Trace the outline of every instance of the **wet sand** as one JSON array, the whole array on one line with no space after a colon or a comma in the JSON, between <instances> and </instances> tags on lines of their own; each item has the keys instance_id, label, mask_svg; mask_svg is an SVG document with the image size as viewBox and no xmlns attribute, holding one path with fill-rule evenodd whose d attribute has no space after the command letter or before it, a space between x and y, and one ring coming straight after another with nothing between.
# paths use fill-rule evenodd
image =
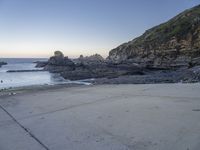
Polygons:
<instances>
[{"instance_id":1,"label":"wet sand","mask_svg":"<svg viewBox=\"0 0 200 150\"><path fill-rule=\"evenodd\" d=\"M26 90L11 90L15 95L9 95L10 91L4 92L0 98L0 149L5 150L69 150L160 150L199 150L200 144L200 83L196 84L147 84L133 85L129 84L125 85L102 85L86 86L64 87L63 86L48 88L38 88Z\"/></svg>"}]
</instances>

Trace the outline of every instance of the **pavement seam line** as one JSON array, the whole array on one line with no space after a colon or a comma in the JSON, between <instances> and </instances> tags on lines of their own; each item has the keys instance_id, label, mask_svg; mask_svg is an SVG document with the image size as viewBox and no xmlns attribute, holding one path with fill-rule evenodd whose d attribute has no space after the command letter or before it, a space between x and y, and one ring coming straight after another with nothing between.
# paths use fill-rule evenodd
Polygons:
<instances>
[{"instance_id":1,"label":"pavement seam line","mask_svg":"<svg viewBox=\"0 0 200 150\"><path fill-rule=\"evenodd\" d=\"M34 134L29 131L31 130L29 130L17 121L2 105L0 105L0 107L8 116L12 118L13 121L21 127L24 131L30 135L30 137L31 137L43 147L44 149L49 150L50 150L47 146L40 141Z\"/></svg>"}]
</instances>

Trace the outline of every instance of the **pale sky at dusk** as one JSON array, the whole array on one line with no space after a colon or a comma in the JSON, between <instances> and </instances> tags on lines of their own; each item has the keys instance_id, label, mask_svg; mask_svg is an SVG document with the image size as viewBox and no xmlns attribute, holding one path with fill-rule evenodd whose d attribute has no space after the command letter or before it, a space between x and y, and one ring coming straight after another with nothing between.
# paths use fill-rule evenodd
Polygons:
<instances>
[{"instance_id":1,"label":"pale sky at dusk","mask_svg":"<svg viewBox=\"0 0 200 150\"><path fill-rule=\"evenodd\" d=\"M146 30L154 26L164 22L186 9L194 6L200 4L200 0L0 0L0 57L48 57L52 55L53 51L60 50L64 52L64 54L70 57L75 57L81 55L79 54L88 55L98 53L104 56L107 56L109 51L113 48L142 34Z\"/></svg>"}]
</instances>

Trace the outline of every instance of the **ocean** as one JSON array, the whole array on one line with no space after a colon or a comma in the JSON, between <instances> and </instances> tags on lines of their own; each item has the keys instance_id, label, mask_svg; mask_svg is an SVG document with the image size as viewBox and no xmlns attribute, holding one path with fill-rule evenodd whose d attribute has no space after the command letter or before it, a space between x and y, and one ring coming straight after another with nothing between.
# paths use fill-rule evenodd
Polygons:
<instances>
[{"instance_id":1,"label":"ocean","mask_svg":"<svg viewBox=\"0 0 200 150\"><path fill-rule=\"evenodd\" d=\"M80 82L74 82L67 80L66 80L63 78L58 74L49 73L48 71L34 72L14 72L10 73L6 71L11 70L32 70L41 69L42 71L42 68L35 68L35 61L46 61L47 59L43 58L45 59L39 58L41 59L35 58L1 58L0 61L3 61L8 63L7 65L3 65L0 69L0 89L8 88L19 87L35 85L53 85L57 84L74 83L82 83Z\"/></svg>"}]
</instances>

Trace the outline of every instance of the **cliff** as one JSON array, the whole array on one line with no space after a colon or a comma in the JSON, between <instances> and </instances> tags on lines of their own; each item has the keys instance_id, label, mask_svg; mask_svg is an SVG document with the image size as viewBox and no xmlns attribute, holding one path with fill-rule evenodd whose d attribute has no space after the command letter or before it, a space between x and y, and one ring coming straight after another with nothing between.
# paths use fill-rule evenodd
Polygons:
<instances>
[{"instance_id":1,"label":"cliff","mask_svg":"<svg viewBox=\"0 0 200 150\"><path fill-rule=\"evenodd\" d=\"M171 19L167 22L154 27L148 30L142 35L139 37L121 45L118 47L110 51L108 59L109 60L116 63L120 63L126 61L137 63L144 66L148 67L159 68L177 68L185 66L189 67L197 65L200 65L200 5L196 6L183 12Z\"/></svg>"}]
</instances>

